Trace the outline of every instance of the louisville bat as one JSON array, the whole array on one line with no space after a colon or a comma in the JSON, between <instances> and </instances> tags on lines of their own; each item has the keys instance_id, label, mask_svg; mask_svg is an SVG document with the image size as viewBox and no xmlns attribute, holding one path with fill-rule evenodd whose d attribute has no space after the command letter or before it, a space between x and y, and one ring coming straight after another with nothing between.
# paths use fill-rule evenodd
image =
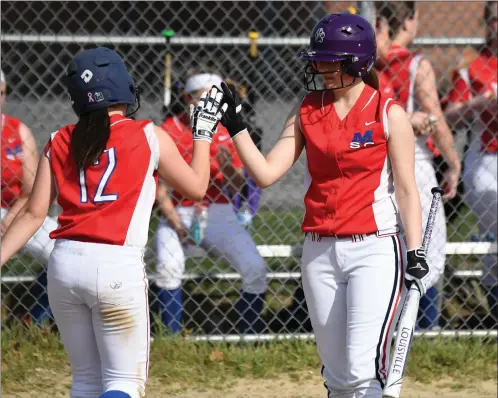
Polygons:
<instances>
[{"instance_id":1,"label":"louisville bat","mask_svg":"<svg viewBox=\"0 0 498 398\"><path fill-rule=\"evenodd\" d=\"M171 88L172 62L172 58L170 44L171 39L175 34L173 30L169 29L162 30L162 34L166 41L166 51L164 63L165 70L164 75L164 106L169 107L171 103Z\"/></svg>"},{"instance_id":2,"label":"louisville bat","mask_svg":"<svg viewBox=\"0 0 498 398\"><path fill-rule=\"evenodd\" d=\"M402 384L404 379L404 373L406 366L416 323L421 293L415 282L412 282L400 316L395 344L393 348L394 352L392 356L386 383L383 392L382 398L399 398L401 393ZM423 239L422 246L426 253L429 245L440 201L444 192L440 187L435 187L430 191L433 195L431 206Z\"/></svg>"}]
</instances>

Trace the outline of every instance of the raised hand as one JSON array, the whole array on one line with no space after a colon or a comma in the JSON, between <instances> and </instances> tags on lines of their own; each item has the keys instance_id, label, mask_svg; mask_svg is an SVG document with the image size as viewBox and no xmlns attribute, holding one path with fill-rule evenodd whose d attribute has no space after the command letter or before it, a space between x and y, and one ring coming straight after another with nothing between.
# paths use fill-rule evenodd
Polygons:
<instances>
[{"instance_id":1,"label":"raised hand","mask_svg":"<svg viewBox=\"0 0 498 398\"><path fill-rule=\"evenodd\" d=\"M204 92L201 96L197 106L190 104L190 116L192 132L194 140L203 140L212 143L212 137L216 132L218 124L229 105L225 103L220 107L223 96L223 93L214 85L209 92Z\"/></svg>"}]
</instances>

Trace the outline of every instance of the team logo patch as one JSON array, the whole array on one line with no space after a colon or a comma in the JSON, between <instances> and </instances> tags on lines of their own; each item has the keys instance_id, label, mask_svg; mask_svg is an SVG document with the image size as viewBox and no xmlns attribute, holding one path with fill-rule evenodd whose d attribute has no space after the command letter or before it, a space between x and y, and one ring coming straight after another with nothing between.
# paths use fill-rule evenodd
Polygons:
<instances>
[{"instance_id":1,"label":"team logo patch","mask_svg":"<svg viewBox=\"0 0 498 398\"><path fill-rule=\"evenodd\" d=\"M355 132L352 140L350 144L350 148L354 149L358 149L362 147L365 147L369 145L374 145L373 136L372 138L373 132L373 130L368 130L363 133L359 132Z\"/></svg>"},{"instance_id":2,"label":"team logo patch","mask_svg":"<svg viewBox=\"0 0 498 398\"><path fill-rule=\"evenodd\" d=\"M324 28L320 28L316 31L315 36L315 42L320 43L322 43L323 42L325 37L325 33L323 29Z\"/></svg>"}]
</instances>

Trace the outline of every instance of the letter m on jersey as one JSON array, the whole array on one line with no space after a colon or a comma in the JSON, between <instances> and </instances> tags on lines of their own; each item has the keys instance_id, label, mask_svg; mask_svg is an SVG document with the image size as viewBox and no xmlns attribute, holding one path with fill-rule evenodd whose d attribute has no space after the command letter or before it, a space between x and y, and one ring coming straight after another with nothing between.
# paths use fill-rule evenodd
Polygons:
<instances>
[{"instance_id":1,"label":"letter m on jersey","mask_svg":"<svg viewBox=\"0 0 498 398\"><path fill-rule=\"evenodd\" d=\"M352 140L350 144L350 148L354 149L358 149L364 146L370 145L374 145L374 142L372 137L373 133L373 130L368 130L363 133L363 136L361 132L355 132Z\"/></svg>"}]
</instances>

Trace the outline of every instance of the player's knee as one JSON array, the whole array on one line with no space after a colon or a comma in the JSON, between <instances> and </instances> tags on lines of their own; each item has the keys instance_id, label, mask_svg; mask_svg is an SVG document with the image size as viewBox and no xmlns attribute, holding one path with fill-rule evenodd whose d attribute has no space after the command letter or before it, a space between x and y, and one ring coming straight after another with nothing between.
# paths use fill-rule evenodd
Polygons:
<instances>
[{"instance_id":1,"label":"player's knee","mask_svg":"<svg viewBox=\"0 0 498 398\"><path fill-rule=\"evenodd\" d=\"M266 292L267 288L267 269L263 259L260 261L255 261L248 265L242 272L242 289L246 292L254 294L260 294Z\"/></svg>"},{"instance_id":2,"label":"player's knee","mask_svg":"<svg viewBox=\"0 0 498 398\"><path fill-rule=\"evenodd\" d=\"M177 261L169 261L162 263L158 263L156 267L157 272L156 277L156 284L160 287L164 289L171 290L179 288L181 286L184 273L184 266L183 262Z\"/></svg>"}]
</instances>

